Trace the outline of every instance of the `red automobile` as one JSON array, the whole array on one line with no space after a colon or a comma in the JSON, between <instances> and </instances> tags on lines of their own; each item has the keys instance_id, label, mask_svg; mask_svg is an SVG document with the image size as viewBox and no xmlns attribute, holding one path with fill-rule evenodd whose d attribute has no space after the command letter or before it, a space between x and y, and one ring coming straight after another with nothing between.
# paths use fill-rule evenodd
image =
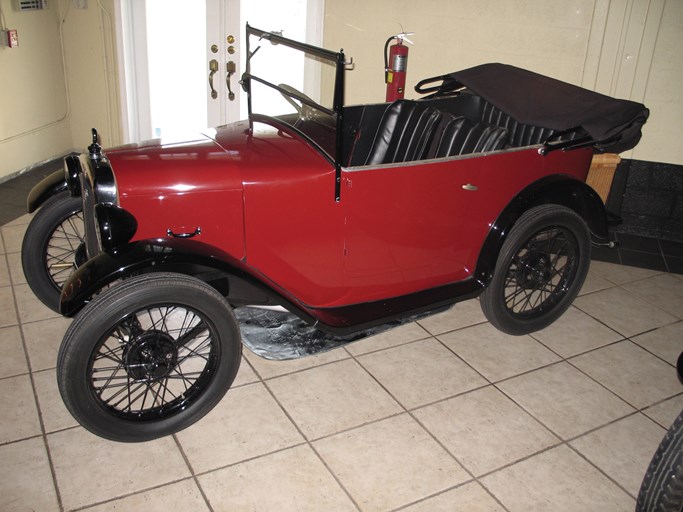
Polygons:
<instances>
[{"instance_id":1,"label":"red automobile","mask_svg":"<svg viewBox=\"0 0 683 512\"><path fill-rule=\"evenodd\" d=\"M247 26L247 69L240 82L248 94L249 118L178 143L156 140L101 151L96 132L88 152L65 159L65 172L46 179L29 195L29 211L39 209L25 235L22 258L27 280L40 300L74 320L62 342L57 365L59 389L68 409L84 427L101 436L120 441L142 441L173 433L197 421L221 399L234 379L240 363L242 343L263 356L278 359L297 357L336 347L477 296L489 321L504 332L519 335L547 327L569 307L582 285L590 263L591 241L607 243L605 204L585 182L593 152L626 150L637 143L648 112L643 105L611 98L511 66L490 64L424 80L416 88L422 99L353 106L343 105L346 56ZM306 73L301 87L279 83L275 62L293 62L296 58ZM283 55L274 62L265 56L270 52Z\"/></svg>"}]
</instances>

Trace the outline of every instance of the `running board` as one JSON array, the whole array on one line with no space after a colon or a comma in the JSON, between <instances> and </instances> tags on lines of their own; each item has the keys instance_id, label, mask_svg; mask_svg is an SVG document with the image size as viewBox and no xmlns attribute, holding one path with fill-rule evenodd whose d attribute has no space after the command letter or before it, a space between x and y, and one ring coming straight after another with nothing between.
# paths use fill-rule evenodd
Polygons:
<instances>
[{"instance_id":1,"label":"running board","mask_svg":"<svg viewBox=\"0 0 683 512\"><path fill-rule=\"evenodd\" d=\"M336 336L317 329L286 310L268 309L257 307L244 306L236 308L234 312L238 321L243 344L253 352L261 357L270 360L291 360L328 351L366 338L447 310L453 306L448 306L396 320L347 335L343 336Z\"/></svg>"}]
</instances>

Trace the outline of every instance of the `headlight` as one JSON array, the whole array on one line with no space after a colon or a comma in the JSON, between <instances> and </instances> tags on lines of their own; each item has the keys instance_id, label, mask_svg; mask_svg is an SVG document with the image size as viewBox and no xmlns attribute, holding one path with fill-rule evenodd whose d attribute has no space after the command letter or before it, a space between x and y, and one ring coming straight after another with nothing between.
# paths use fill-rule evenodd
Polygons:
<instances>
[{"instance_id":1,"label":"headlight","mask_svg":"<svg viewBox=\"0 0 683 512\"><path fill-rule=\"evenodd\" d=\"M121 245L126 244L134 235L137 229L137 222L134 216L126 210L112 204L104 203L100 203L95 206L95 215L97 220L100 243L104 250L110 252L116 252L116 248Z\"/></svg>"}]
</instances>

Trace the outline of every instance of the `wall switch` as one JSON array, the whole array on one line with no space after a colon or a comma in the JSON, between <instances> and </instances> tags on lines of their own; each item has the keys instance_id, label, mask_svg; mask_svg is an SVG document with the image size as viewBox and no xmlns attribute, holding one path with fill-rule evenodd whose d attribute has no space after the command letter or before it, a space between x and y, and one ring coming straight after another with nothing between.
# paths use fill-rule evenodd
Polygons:
<instances>
[{"instance_id":1,"label":"wall switch","mask_svg":"<svg viewBox=\"0 0 683 512\"><path fill-rule=\"evenodd\" d=\"M0 46L6 46L10 48L14 48L18 47L18 34L16 29L10 29L6 30L0 31Z\"/></svg>"},{"instance_id":2,"label":"wall switch","mask_svg":"<svg viewBox=\"0 0 683 512\"><path fill-rule=\"evenodd\" d=\"M73 4L75 8L80 9L86 9L88 8L87 4L87 0L73 0Z\"/></svg>"}]
</instances>

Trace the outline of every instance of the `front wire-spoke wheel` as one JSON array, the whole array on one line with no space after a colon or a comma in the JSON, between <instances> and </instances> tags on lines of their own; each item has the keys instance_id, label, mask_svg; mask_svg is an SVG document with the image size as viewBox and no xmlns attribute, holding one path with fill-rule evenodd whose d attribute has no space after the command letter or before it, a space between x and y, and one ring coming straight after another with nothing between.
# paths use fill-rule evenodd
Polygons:
<instances>
[{"instance_id":1,"label":"front wire-spoke wheel","mask_svg":"<svg viewBox=\"0 0 683 512\"><path fill-rule=\"evenodd\" d=\"M590 261L590 236L584 221L570 209L555 205L543 205L526 211L515 225L504 243L498 258L493 278L481 298L481 305L485 314L494 326L507 333L517 335L525 334L547 327L564 313L578 293L585 279Z\"/></svg>"},{"instance_id":2,"label":"front wire-spoke wheel","mask_svg":"<svg viewBox=\"0 0 683 512\"><path fill-rule=\"evenodd\" d=\"M193 310L173 305L142 308L127 316L109 333L104 337L100 346L93 351L90 372L92 391L101 403L119 417L135 420L160 419L171 415L183 407L204 391L220 360L220 348L215 342L216 334L210 331L206 321Z\"/></svg>"},{"instance_id":3,"label":"front wire-spoke wheel","mask_svg":"<svg viewBox=\"0 0 683 512\"><path fill-rule=\"evenodd\" d=\"M223 297L211 287L193 278L176 274L150 274L132 278L100 295L81 311L65 335L58 359L58 384L66 406L81 425L96 434L109 439L129 442L149 440L176 432L195 422L215 406L231 385L240 363L241 347L237 323L230 307Z\"/></svg>"},{"instance_id":4,"label":"front wire-spoke wheel","mask_svg":"<svg viewBox=\"0 0 683 512\"><path fill-rule=\"evenodd\" d=\"M43 303L54 311L58 311L60 295L63 285L79 264L79 258L84 258L85 253L84 238L84 224L81 198L70 196L68 192L61 192L48 200L35 215L27 228L22 245L22 265L27 282L34 293Z\"/></svg>"}]
</instances>

